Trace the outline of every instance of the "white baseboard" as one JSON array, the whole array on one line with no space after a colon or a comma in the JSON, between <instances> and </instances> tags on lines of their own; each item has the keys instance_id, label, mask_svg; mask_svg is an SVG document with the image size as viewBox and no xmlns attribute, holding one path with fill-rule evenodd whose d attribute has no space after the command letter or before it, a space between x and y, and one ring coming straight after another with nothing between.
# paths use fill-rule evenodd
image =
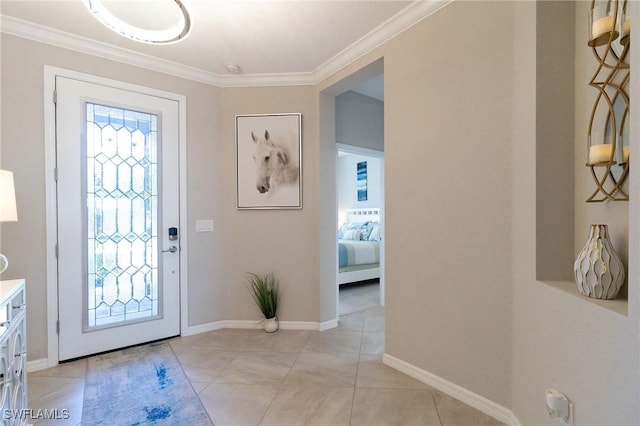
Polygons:
<instances>
[{"instance_id":1,"label":"white baseboard","mask_svg":"<svg viewBox=\"0 0 640 426\"><path fill-rule=\"evenodd\" d=\"M243 329L261 328L261 321L247 320L223 320L219 321L190 327L186 330L182 332L182 336L189 336L202 333L226 328ZM285 330L299 330L324 331L338 326L338 320L332 320L324 323L297 321L279 321L279 328Z\"/></svg>"},{"instance_id":2,"label":"white baseboard","mask_svg":"<svg viewBox=\"0 0 640 426\"><path fill-rule=\"evenodd\" d=\"M332 320L320 323L317 329L319 331L326 331L326 330L338 327L339 323L337 318Z\"/></svg>"},{"instance_id":3,"label":"white baseboard","mask_svg":"<svg viewBox=\"0 0 640 426\"><path fill-rule=\"evenodd\" d=\"M219 329L224 327L219 326L220 322L214 322L212 323L200 324L200 325L188 327L189 328L181 330L181 336L190 336L199 334Z\"/></svg>"},{"instance_id":4,"label":"white baseboard","mask_svg":"<svg viewBox=\"0 0 640 426\"><path fill-rule=\"evenodd\" d=\"M421 369L413 365L385 353L383 356L383 363L450 396L502 422L512 426L522 426L518 419L512 411L490 400L467 389L446 380L436 375Z\"/></svg>"},{"instance_id":5,"label":"white baseboard","mask_svg":"<svg viewBox=\"0 0 640 426\"><path fill-rule=\"evenodd\" d=\"M219 322L220 328L243 329L256 329L261 328L261 321L245 320L224 320Z\"/></svg>"},{"instance_id":6,"label":"white baseboard","mask_svg":"<svg viewBox=\"0 0 640 426\"><path fill-rule=\"evenodd\" d=\"M192 326L187 329L182 331L181 336L190 336L207 332L227 328L257 328L259 325L259 321L241 321L223 320L220 321L202 324L196 326Z\"/></svg>"},{"instance_id":7,"label":"white baseboard","mask_svg":"<svg viewBox=\"0 0 640 426\"><path fill-rule=\"evenodd\" d=\"M36 360L28 361L26 366L27 370L27 374L28 373L34 372L46 369L55 365L49 365L49 360L45 358L46 359L40 359Z\"/></svg>"},{"instance_id":8,"label":"white baseboard","mask_svg":"<svg viewBox=\"0 0 640 426\"><path fill-rule=\"evenodd\" d=\"M292 321L280 321L278 326L282 329L291 330L301 330L318 331L322 331L320 328L322 325L316 322Z\"/></svg>"}]
</instances>

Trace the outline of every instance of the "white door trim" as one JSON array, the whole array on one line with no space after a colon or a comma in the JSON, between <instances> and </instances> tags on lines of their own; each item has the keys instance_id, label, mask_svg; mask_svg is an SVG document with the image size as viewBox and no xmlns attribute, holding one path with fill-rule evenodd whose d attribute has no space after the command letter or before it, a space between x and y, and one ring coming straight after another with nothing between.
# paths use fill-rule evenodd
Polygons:
<instances>
[{"instance_id":1,"label":"white door trim","mask_svg":"<svg viewBox=\"0 0 640 426\"><path fill-rule=\"evenodd\" d=\"M46 269L47 313L47 363L49 367L57 365L59 361L58 354L58 338L56 326L58 319L58 272L56 254L57 230L57 201L55 176L56 154L55 140L56 136L54 94L56 76L71 78L178 101L179 107L179 161L180 191L179 224L181 232L180 241L180 328L182 333L188 329L188 303L187 238L188 234L187 219L187 185L186 162L186 96L100 77L56 67L45 65L44 70L44 112L45 180L46 230Z\"/></svg>"}]
</instances>

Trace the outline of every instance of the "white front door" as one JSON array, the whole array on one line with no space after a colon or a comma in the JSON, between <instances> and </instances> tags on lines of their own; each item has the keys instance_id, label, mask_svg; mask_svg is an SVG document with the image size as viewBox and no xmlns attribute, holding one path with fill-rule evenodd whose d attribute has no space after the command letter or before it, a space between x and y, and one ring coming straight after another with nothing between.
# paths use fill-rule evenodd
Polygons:
<instances>
[{"instance_id":1,"label":"white front door","mask_svg":"<svg viewBox=\"0 0 640 426\"><path fill-rule=\"evenodd\" d=\"M59 360L70 359L180 334L179 243L178 231L179 215L179 105L177 101L65 77L56 76L56 131L58 250Z\"/></svg>"}]
</instances>

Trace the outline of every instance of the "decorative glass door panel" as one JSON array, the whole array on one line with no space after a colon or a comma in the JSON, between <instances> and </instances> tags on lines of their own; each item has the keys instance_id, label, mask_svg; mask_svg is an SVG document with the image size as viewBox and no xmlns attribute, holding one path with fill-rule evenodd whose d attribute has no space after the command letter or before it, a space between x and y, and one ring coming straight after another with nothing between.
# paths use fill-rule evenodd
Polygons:
<instances>
[{"instance_id":1,"label":"decorative glass door panel","mask_svg":"<svg viewBox=\"0 0 640 426\"><path fill-rule=\"evenodd\" d=\"M144 319L158 315L158 295L159 291L158 272L158 174L157 166L158 115L87 102L86 107L86 147L87 261L86 291L87 295L86 328Z\"/></svg>"}]
</instances>

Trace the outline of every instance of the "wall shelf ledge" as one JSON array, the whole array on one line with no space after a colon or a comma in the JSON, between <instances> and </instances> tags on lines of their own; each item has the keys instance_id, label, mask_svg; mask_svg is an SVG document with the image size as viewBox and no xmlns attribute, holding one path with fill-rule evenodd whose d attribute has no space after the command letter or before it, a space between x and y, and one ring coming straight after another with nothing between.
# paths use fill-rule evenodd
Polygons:
<instances>
[{"instance_id":1,"label":"wall shelf ledge","mask_svg":"<svg viewBox=\"0 0 640 426\"><path fill-rule=\"evenodd\" d=\"M622 295L616 299L608 300L597 299L584 296L580 293L575 282L566 280L568 281L539 281L546 285L552 287L565 293L574 296L578 299L587 303L591 303L613 312L624 316L628 316L628 300L626 295Z\"/></svg>"}]
</instances>

